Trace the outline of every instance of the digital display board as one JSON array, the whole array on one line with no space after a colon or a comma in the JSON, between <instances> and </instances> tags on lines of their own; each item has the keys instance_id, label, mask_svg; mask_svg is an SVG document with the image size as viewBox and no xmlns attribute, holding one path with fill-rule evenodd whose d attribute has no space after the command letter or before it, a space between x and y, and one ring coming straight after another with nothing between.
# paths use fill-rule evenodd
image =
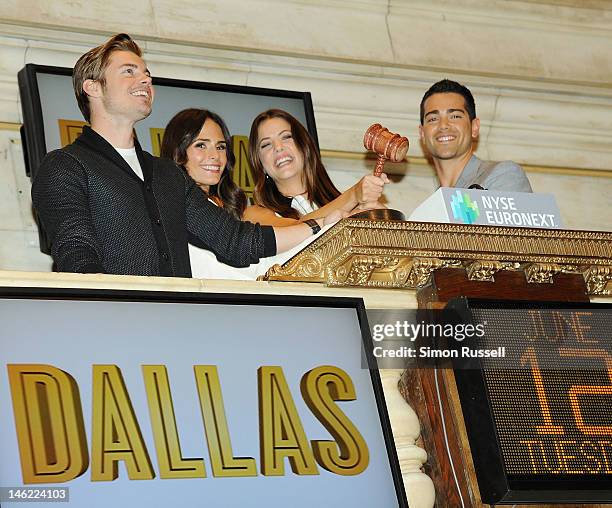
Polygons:
<instances>
[{"instance_id":1,"label":"digital display board","mask_svg":"<svg viewBox=\"0 0 612 508\"><path fill-rule=\"evenodd\" d=\"M3 507L22 500L16 493L37 492L68 501L75 508L150 506L299 507L324 506L407 507L405 495L378 372L361 368L362 345L370 341L362 300L273 296L26 289L0 289L0 434L0 501Z\"/></svg>"},{"instance_id":2,"label":"digital display board","mask_svg":"<svg viewBox=\"0 0 612 508\"><path fill-rule=\"evenodd\" d=\"M484 324L486 333L471 345L477 348L505 347L504 358L476 358L469 361L455 361L455 376L483 502L491 504L543 502L612 502L612 305L498 302L470 299L452 302L448 306L461 312L467 321Z\"/></svg>"}]
</instances>

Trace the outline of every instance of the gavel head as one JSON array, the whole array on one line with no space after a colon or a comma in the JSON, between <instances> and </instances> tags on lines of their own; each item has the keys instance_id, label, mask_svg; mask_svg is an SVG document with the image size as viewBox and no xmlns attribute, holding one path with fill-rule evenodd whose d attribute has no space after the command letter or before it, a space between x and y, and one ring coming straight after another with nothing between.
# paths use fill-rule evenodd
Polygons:
<instances>
[{"instance_id":1,"label":"gavel head","mask_svg":"<svg viewBox=\"0 0 612 508\"><path fill-rule=\"evenodd\" d=\"M399 162L404 159L408 151L409 143L407 138L391 132L386 128L379 124L373 124L367 130L364 136L364 145L366 149L371 150L392 162Z\"/></svg>"}]
</instances>

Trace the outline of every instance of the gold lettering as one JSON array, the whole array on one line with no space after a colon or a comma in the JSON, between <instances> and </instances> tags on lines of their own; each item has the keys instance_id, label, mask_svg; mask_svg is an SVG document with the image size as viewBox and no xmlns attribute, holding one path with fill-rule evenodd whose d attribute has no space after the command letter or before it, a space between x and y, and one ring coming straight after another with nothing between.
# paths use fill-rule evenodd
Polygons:
<instances>
[{"instance_id":1,"label":"gold lettering","mask_svg":"<svg viewBox=\"0 0 612 508\"><path fill-rule=\"evenodd\" d=\"M334 438L336 442L327 440L312 440L314 455L318 463L327 470L336 474L345 476L361 474L369 465L369 452L366 442L355 426L334 402L337 401L352 401L356 399L355 389L350 376L340 368L332 366L321 366L307 372L303 377L301 383L301 392L305 402L313 413Z\"/></svg>"},{"instance_id":2,"label":"gold lettering","mask_svg":"<svg viewBox=\"0 0 612 508\"><path fill-rule=\"evenodd\" d=\"M88 466L88 456L79 391L75 380L67 373L53 366L38 364L8 364L8 370L24 484L37 483L57 483L70 481L83 474Z\"/></svg>"},{"instance_id":3,"label":"gold lettering","mask_svg":"<svg viewBox=\"0 0 612 508\"><path fill-rule=\"evenodd\" d=\"M539 447L540 447L543 464L546 470L547 471L554 474L558 474L561 473L564 467L563 461L561 459L558 455L558 449L555 441L554 446L557 453L558 463L558 467L554 468L552 464L552 460L551 461L551 465L549 465L547 457L547 451L545 447L543 442L539 442ZM550 458L552 459L552 453Z\"/></svg>"},{"instance_id":4,"label":"gold lettering","mask_svg":"<svg viewBox=\"0 0 612 508\"><path fill-rule=\"evenodd\" d=\"M234 457L226 417L220 383L216 366L212 365L195 365L194 370L200 402L201 410L205 428L213 473L214 477L240 477L257 476L255 459L251 457Z\"/></svg>"},{"instance_id":5,"label":"gold lettering","mask_svg":"<svg viewBox=\"0 0 612 508\"><path fill-rule=\"evenodd\" d=\"M202 478L206 476L203 459L199 458L183 458L177 428L173 404L166 367L162 365L143 365L142 368L148 402L150 416L157 454L160 478L165 479L190 478Z\"/></svg>"},{"instance_id":6,"label":"gold lettering","mask_svg":"<svg viewBox=\"0 0 612 508\"><path fill-rule=\"evenodd\" d=\"M232 174L232 178L235 184L241 188L246 194L249 199L253 198L254 182L253 173L250 164L248 151L249 141L248 136L233 135L232 138L232 148L235 158L235 162Z\"/></svg>"},{"instance_id":7,"label":"gold lettering","mask_svg":"<svg viewBox=\"0 0 612 508\"><path fill-rule=\"evenodd\" d=\"M547 339L543 324L542 317L539 311L527 310L527 316L533 326L525 335L524 339L533 341L539 339Z\"/></svg>"},{"instance_id":8,"label":"gold lettering","mask_svg":"<svg viewBox=\"0 0 612 508\"><path fill-rule=\"evenodd\" d=\"M571 317L566 316L563 312L557 311L553 311L551 314L552 321L554 328L553 336L557 339L557 341L568 339L573 339L573 332L571 324Z\"/></svg>"},{"instance_id":9,"label":"gold lettering","mask_svg":"<svg viewBox=\"0 0 612 508\"><path fill-rule=\"evenodd\" d=\"M155 475L121 372L116 365L93 365L92 410L92 442L91 475L92 481L111 481L116 479L118 475L118 461L125 461L129 479L153 479Z\"/></svg>"},{"instance_id":10,"label":"gold lettering","mask_svg":"<svg viewBox=\"0 0 612 508\"><path fill-rule=\"evenodd\" d=\"M597 340L590 340L586 338L585 332L591 331L591 327L587 325L581 321L581 316L588 316L590 317L594 314L591 312L584 312L576 311L571 314L572 329L576 335L577 341L583 343L592 344L596 344L600 342Z\"/></svg>"},{"instance_id":11,"label":"gold lettering","mask_svg":"<svg viewBox=\"0 0 612 508\"><path fill-rule=\"evenodd\" d=\"M563 458L563 462L565 467L566 472L572 474L578 474L583 473L582 469L575 470L571 468L570 460L579 458L575 455L571 455L566 446L571 446L575 447L577 442L573 440L560 440L555 444L558 446L558 450Z\"/></svg>"},{"instance_id":12,"label":"gold lettering","mask_svg":"<svg viewBox=\"0 0 612 508\"><path fill-rule=\"evenodd\" d=\"M553 424L552 417L543 379L537 358L536 353L534 348L530 346L525 351L521 357L521 365L528 363L531 365L531 370L536 390L536 395L538 399L544 422L544 425L539 425L535 428L539 434L564 434L564 429L562 426Z\"/></svg>"},{"instance_id":13,"label":"gold lettering","mask_svg":"<svg viewBox=\"0 0 612 508\"><path fill-rule=\"evenodd\" d=\"M611 467L612 465L605 447L610 448L612 447L612 445L610 442L606 441L600 441L599 443L604 461L605 465L605 470L606 474L610 474L612 473L612 469Z\"/></svg>"},{"instance_id":14,"label":"gold lettering","mask_svg":"<svg viewBox=\"0 0 612 508\"><path fill-rule=\"evenodd\" d=\"M319 474L314 457L308 443L304 430L281 367L275 366L263 366L258 369L259 410L260 428L261 466L262 474L270 476L279 476L284 474L284 458L287 457L293 472L300 475L314 475Z\"/></svg>"}]
</instances>

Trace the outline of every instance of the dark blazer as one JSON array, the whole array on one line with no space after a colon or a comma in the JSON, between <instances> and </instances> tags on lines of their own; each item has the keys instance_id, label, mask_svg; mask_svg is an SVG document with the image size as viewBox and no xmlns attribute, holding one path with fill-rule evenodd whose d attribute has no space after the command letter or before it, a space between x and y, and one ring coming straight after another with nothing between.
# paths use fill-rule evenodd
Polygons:
<instances>
[{"instance_id":1,"label":"dark blazer","mask_svg":"<svg viewBox=\"0 0 612 508\"><path fill-rule=\"evenodd\" d=\"M103 138L89 127L85 127L80 137L69 146L49 153L44 159L33 182L32 199L40 222L49 236L56 270L66 272L177 276L190 277L191 271L187 244L189 235L200 245L213 251L219 260L233 266L246 266L277 252L273 229L237 220L210 202L192 179L172 161L155 157L143 151L136 141L136 150L144 176L144 182L137 176L119 153Z\"/></svg>"}]
</instances>

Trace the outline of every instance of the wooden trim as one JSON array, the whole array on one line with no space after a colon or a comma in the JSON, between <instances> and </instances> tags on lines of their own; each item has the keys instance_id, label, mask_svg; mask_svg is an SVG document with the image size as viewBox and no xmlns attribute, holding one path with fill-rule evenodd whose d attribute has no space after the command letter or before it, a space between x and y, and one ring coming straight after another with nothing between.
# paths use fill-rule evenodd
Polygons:
<instances>
[{"instance_id":1,"label":"wooden trim","mask_svg":"<svg viewBox=\"0 0 612 508\"><path fill-rule=\"evenodd\" d=\"M22 124L18 123L8 122L0 122L0 130L12 130L19 131L21 127Z\"/></svg>"}]
</instances>

